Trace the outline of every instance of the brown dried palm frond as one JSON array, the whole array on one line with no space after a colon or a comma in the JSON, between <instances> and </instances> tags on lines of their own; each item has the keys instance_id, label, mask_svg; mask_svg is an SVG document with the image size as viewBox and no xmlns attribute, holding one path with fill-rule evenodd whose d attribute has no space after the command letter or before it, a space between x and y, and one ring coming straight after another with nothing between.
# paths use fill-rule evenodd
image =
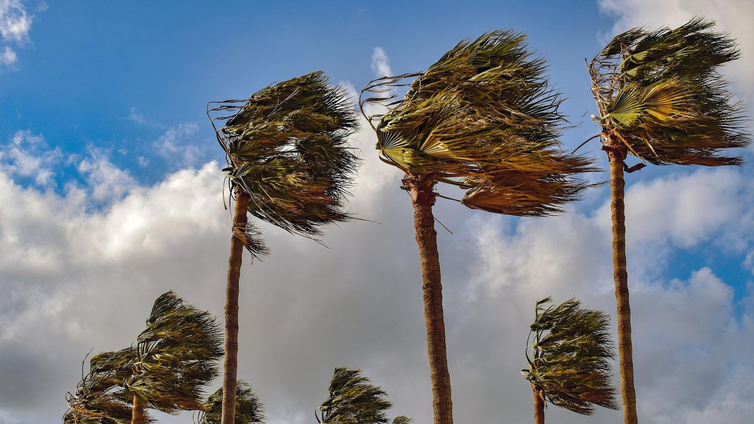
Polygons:
<instances>
[{"instance_id":1,"label":"brown dried palm frond","mask_svg":"<svg viewBox=\"0 0 754 424\"><path fill-rule=\"evenodd\" d=\"M531 324L526 353L529 368L521 371L535 390L552 403L580 414L590 415L594 412L593 404L611 409L618 409L615 398L616 392L612 385L611 367L609 360L614 359L614 348L609 332L609 316L600 311L582 308L578 300L572 299L557 306L542 307L552 300L548 297L537 302L535 309L536 320ZM534 342L528 344L533 334Z\"/></svg>"},{"instance_id":2,"label":"brown dried palm frond","mask_svg":"<svg viewBox=\"0 0 754 424\"><path fill-rule=\"evenodd\" d=\"M246 99L211 103L207 113L212 122L224 122L224 126L216 131L218 141L226 153L228 167L224 170L232 186L250 195L249 212L256 217L293 233L310 237L321 235L319 227L328 223L347 220L349 216L342 208L359 161L346 141L357 127L356 113L342 86L332 87L323 72L314 72L266 87ZM250 241L246 246L254 256L267 251L257 242ZM247 232L247 240L258 240L259 236Z\"/></svg>"},{"instance_id":3,"label":"brown dried palm frond","mask_svg":"<svg viewBox=\"0 0 754 424\"><path fill-rule=\"evenodd\" d=\"M663 28L652 32L636 28L618 35L589 64L593 94L598 106L603 139L611 138L613 143L624 146L627 151L645 161L660 165L673 164L715 166L742 164L741 158L721 155L728 149L744 147L751 142L742 104L733 102L728 82L717 71L719 66L739 58L739 52L733 39L726 35L709 31L715 23L697 18L676 29Z\"/></svg>"},{"instance_id":4,"label":"brown dried palm frond","mask_svg":"<svg viewBox=\"0 0 754 424\"><path fill-rule=\"evenodd\" d=\"M576 199L588 185L574 176L583 172L596 171L589 158L563 153L558 140L561 125L566 121L558 109L562 101L560 94L550 86L544 73L546 68L544 60L532 57L521 33L500 30L488 33L473 41L462 41L424 72L382 78L372 81L362 90L360 104L361 109L377 134L377 146L382 160L410 174L428 175L436 181L457 186L467 191L461 203L469 207L504 214L538 216L560 211L563 204ZM368 115L363 111L370 104L385 106L387 112ZM402 100L397 100L394 89L408 86L408 91Z\"/></svg>"}]
</instances>

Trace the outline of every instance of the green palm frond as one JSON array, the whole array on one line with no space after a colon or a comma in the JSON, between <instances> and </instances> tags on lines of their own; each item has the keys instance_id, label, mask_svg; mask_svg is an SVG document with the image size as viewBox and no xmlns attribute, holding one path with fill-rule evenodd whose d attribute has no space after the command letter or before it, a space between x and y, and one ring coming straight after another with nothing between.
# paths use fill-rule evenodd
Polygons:
<instances>
[{"instance_id":1,"label":"green palm frond","mask_svg":"<svg viewBox=\"0 0 754 424\"><path fill-rule=\"evenodd\" d=\"M604 139L611 138L629 152L650 163L716 166L741 164L741 158L721 155L728 149L746 147L751 141L751 136L746 128L747 121L741 104L732 102L728 83L717 71L718 67L740 57L734 40L728 36L710 31L715 23L697 18L676 29L663 28L652 32L636 28L616 36L590 64L589 68L592 79L592 91L598 106Z\"/></svg>"},{"instance_id":2,"label":"green palm frond","mask_svg":"<svg viewBox=\"0 0 754 424\"><path fill-rule=\"evenodd\" d=\"M398 416L393 419L392 424L410 424L414 422L415 421L411 418L406 416Z\"/></svg>"},{"instance_id":3,"label":"green palm frond","mask_svg":"<svg viewBox=\"0 0 754 424\"><path fill-rule=\"evenodd\" d=\"M350 369L343 367L337 367L334 372L329 388L329 398L319 406L317 418L318 422L325 424L385 424L389 422L385 411L393 405L386 399L387 393L378 386L372 385L367 377L362 376L359 369Z\"/></svg>"},{"instance_id":4,"label":"green palm frond","mask_svg":"<svg viewBox=\"0 0 754 424\"><path fill-rule=\"evenodd\" d=\"M588 415L593 413L595 405L613 409L618 408L615 398L616 392L612 385L611 369L609 360L614 359L614 348L609 332L609 318L604 312L582 308L578 300L572 299L557 306L543 307L552 300L548 298L536 302L536 320L531 324L529 340L534 335L533 343L527 345L526 357L530 368L521 371L535 390L543 394L552 403L578 413Z\"/></svg>"},{"instance_id":5,"label":"green palm frond","mask_svg":"<svg viewBox=\"0 0 754 424\"><path fill-rule=\"evenodd\" d=\"M355 111L343 88L329 86L327 77L320 71L309 74L268 86L243 101L234 100L211 103L217 106L207 110L214 127L216 121L224 121L224 126L216 131L218 141L226 153L228 166L225 170L232 186L238 188L250 196L249 212L256 217L293 233L310 237L321 235L319 227L330 222L344 221L350 217L342 208L359 161L346 142L357 127ZM258 256L266 252L257 234L247 231L245 245L253 255ZM226 115L212 117L220 112Z\"/></svg>"},{"instance_id":6,"label":"green palm frond","mask_svg":"<svg viewBox=\"0 0 754 424\"><path fill-rule=\"evenodd\" d=\"M562 100L560 94L549 86L543 59L531 58L522 33L500 30L487 33L475 40L460 43L424 72L374 80L363 89L360 104L363 113L367 104L380 104L389 108L386 113L366 116L377 133L377 147L383 160L411 174L430 175L435 181L454 185L466 190L463 202L466 206L497 213L537 216L559 211L564 203L575 199L587 186L574 175L595 170L590 159L564 153L558 142L561 126L565 121L558 108ZM403 100L397 101L391 91L404 86L410 86ZM403 81L415 78L409 85Z\"/></svg>"},{"instance_id":7,"label":"green palm frond","mask_svg":"<svg viewBox=\"0 0 754 424\"><path fill-rule=\"evenodd\" d=\"M121 383L132 374L132 353L130 348L119 351L106 352L95 355L90 361L89 373L82 376L75 392L66 394L68 409L63 417L63 424L127 424L131 422L132 407L131 398L123 389ZM147 423L155 422L148 415Z\"/></svg>"},{"instance_id":8,"label":"green palm frond","mask_svg":"<svg viewBox=\"0 0 754 424\"><path fill-rule=\"evenodd\" d=\"M265 420L264 408L259 398L247 383L239 380L237 383L235 403L236 405L235 424L264 424ZM197 424L220 424L222 411L222 395L223 391L221 387L214 393L208 397L205 403L205 411L200 414Z\"/></svg>"},{"instance_id":9,"label":"green palm frond","mask_svg":"<svg viewBox=\"0 0 754 424\"><path fill-rule=\"evenodd\" d=\"M160 296L155 302L144 330L137 338L133 349L136 361L133 365L133 373L124 384L128 392L142 400L146 406L168 413L175 413L181 410L200 410L204 407L201 400L204 396L203 390L218 374L218 360L223 357L222 331L218 323L208 312L199 310L170 291Z\"/></svg>"}]
</instances>

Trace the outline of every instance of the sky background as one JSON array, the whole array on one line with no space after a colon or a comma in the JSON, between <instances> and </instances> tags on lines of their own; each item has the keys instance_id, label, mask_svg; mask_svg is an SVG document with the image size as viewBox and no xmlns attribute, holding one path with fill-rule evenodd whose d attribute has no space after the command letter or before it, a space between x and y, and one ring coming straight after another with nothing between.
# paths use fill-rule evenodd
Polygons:
<instances>
[{"instance_id":1,"label":"sky background","mask_svg":"<svg viewBox=\"0 0 754 424\"><path fill-rule=\"evenodd\" d=\"M595 111L583 58L592 58L612 35L635 26L680 25L695 15L711 18L740 42L742 59L724 69L739 99L754 108L754 3L749 0L656 0L407 2L326 1L310 2L127 2L0 0L0 424L57 424L66 409L64 394L75 389L85 353L125 348L142 329L154 299L171 288L191 303L222 317L231 216L223 207L223 156L204 113L207 101L246 97L268 84L319 69L356 92L375 76L424 70L457 42L497 28L513 28L527 33L530 47L549 61L549 75L567 99L563 106L575 127L563 133L564 148L572 149L599 130L587 117ZM314 423L313 411L325 398L334 366L357 367L388 392L394 404L389 416L410 415L420 424L431 422L431 397L425 340L419 263L408 196L400 190L400 172L377 161L374 136L365 124L352 141L364 159L348 210L365 219L327 228L324 247L264 225L264 238L273 253L262 262L243 265L241 290L239 378L250 382L265 404L270 424ZM634 357L640 422L648 424L748 424L754 411L754 187L751 150L741 151L747 165L729 169L649 167L627 176L628 263L634 333ZM454 234L438 228L455 421L461 423L520 423L532 421L531 390L519 371L526 366L524 349L535 300L551 295L559 303L573 296L614 316L607 185L591 190L562 216L536 219L493 216L440 199L434 213ZM550 406L547 421L622 423L621 412L600 410L590 419ZM582 150L606 166L598 141L591 141ZM191 415L155 416L165 423L191 422ZM603 173L589 176L594 182L608 179Z\"/></svg>"}]
</instances>

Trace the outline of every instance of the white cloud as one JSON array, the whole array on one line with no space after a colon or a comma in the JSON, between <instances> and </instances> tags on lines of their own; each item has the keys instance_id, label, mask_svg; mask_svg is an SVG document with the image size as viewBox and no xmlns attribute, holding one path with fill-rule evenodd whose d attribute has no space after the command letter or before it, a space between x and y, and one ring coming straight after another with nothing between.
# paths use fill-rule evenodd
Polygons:
<instances>
[{"instance_id":1,"label":"white cloud","mask_svg":"<svg viewBox=\"0 0 754 424\"><path fill-rule=\"evenodd\" d=\"M78 171L87 179L88 186L91 190L91 195L94 200L99 201L110 201L120 199L127 192L135 186L135 181L128 171L120 169L111 163L105 153L101 151L93 150L90 157L86 158L79 163L77 167Z\"/></svg>"},{"instance_id":2,"label":"white cloud","mask_svg":"<svg viewBox=\"0 0 754 424\"><path fill-rule=\"evenodd\" d=\"M188 122L189 123L182 123L175 127L171 127L152 144L156 154L162 157L171 164L181 166L186 166L195 164L204 157L204 150L196 144L190 142L191 138L197 134L199 128L197 124Z\"/></svg>"},{"instance_id":3,"label":"white cloud","mask_svg":"<svg viewBox=\"0 0 754 424\"><path fill-rule=\"evenodd\" d=\"M28 14L22 1L20 0L0 0L0 42L6 44L2 53L0 53L0 65L8 67L12 67L18 60L17 54L8 44L24 45L30 42L29 34L34 16Z\"/></svg>"},{"instance_id":4,"label":"white cloud","mask_svg":"<svg viewBox=\"0 0 754 424\"><path fill-rule=\"evenodd\" d=\"M0 146L0 171L8 174L32 178L38 186L47 186L56 184L52 179L54 175L53 168L62 156L60 149L48 149L44 138L40 135L34 135L28 130L25 131L16 131L10 143Z\"/></svg>"},{"instance_id":5,"label":"white cloud","mask_svg":"<svg viewBox=\"0 0 754 424\"><path fill-rule=\"evenodd\" d=\"M378 77L388 76L392 75L392 71L390 67L389 59L386 53L383 48L379 47L375 47L373 51L371 67L374 74Z\"/></svg>"},{"instance_id":6,"label":"white cloud","mask_svg":"<svg viewBox=\"0 0 754 424\"><path fill-rule=\"evenodd\" d=\"M33 16L28 15L23 4L20 0L0 0L0 35L6 41L13 41L19 43L27 42Z\"/></svg>"}]
</instances>

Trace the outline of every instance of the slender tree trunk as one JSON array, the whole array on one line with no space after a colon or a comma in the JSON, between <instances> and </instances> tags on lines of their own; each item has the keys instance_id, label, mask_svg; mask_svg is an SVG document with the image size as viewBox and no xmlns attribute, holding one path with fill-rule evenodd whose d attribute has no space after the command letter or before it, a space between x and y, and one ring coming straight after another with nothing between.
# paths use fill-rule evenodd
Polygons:
<instances>
[{"instance_id":1,"label":"slender tree trunk","mask_svg":"<svg viewBox=\"0 0 754 424\"><path fill-rule=\"evenodd\" d=\"M238 337L239 283L244 245L236 236L235 231L231 237L231 246L228 264L225 315L225 346L222 412L221 424L234 424L235 414L235 401L237 378ZM240 190L236 189L236 200L234 212L234 228L245 229L247 224L247 208L250 199L248 195Z\"/></svg>"},{"instance_id":2,"label":"slender tree trunk","mask_svg":"<svg viewBox=\"0 0 754 424\"><path fill-rule=\"evenodd\" d=\"M133 401L132 414L131 424L144 424L145 422L144 406L140 400L134 395Z\"/></svg>"},{"instance_id":3,"label":"slender tree trunk","mask_svg":"<svg viewBox=\"0 0 754 424\"><path fill-rule=\"evenodd\" d=\"M533 390L534 404L534 408L535 424L545 424L545 404L543 399L541 395L537 390Z\"/></svg>"},{"instance_id":4,"label":"slender tree trunk","mask_svg":"<svg viewBox=\"0 0 754 424\"><path fill-rule=\"evenodd\" d=\"M423 293L425 321L427 334L427 344L433 396L434 424L453 424L450 379L447 362L440 268L437 246L437 234L434 228L434 219L432 213L432 207L435 201L435 195L433 191L434 181L426 176L407 174L403 181L403 188L408 190L411 195L414 211L414 223L417 241L422 265Z\"/></svg>"},{"instance_id":5,"label":"slender tree trunk","mask_svg":"<svg viewBox=\"0 0 754 424\"><path fill-rule=\"evenodd\" d=\"M609 137L607 150L610 163L611 189L611 209L613 244L613 260L615 292L617 307L617 320L619 365L621 381L621 392L624 414L624 424L637 424L636 401L633 366L628 278L626 265L625 226L625 217L624 194L625 190L624 171L625 146L610 142Z\"/></svg>"}]
</instances>

